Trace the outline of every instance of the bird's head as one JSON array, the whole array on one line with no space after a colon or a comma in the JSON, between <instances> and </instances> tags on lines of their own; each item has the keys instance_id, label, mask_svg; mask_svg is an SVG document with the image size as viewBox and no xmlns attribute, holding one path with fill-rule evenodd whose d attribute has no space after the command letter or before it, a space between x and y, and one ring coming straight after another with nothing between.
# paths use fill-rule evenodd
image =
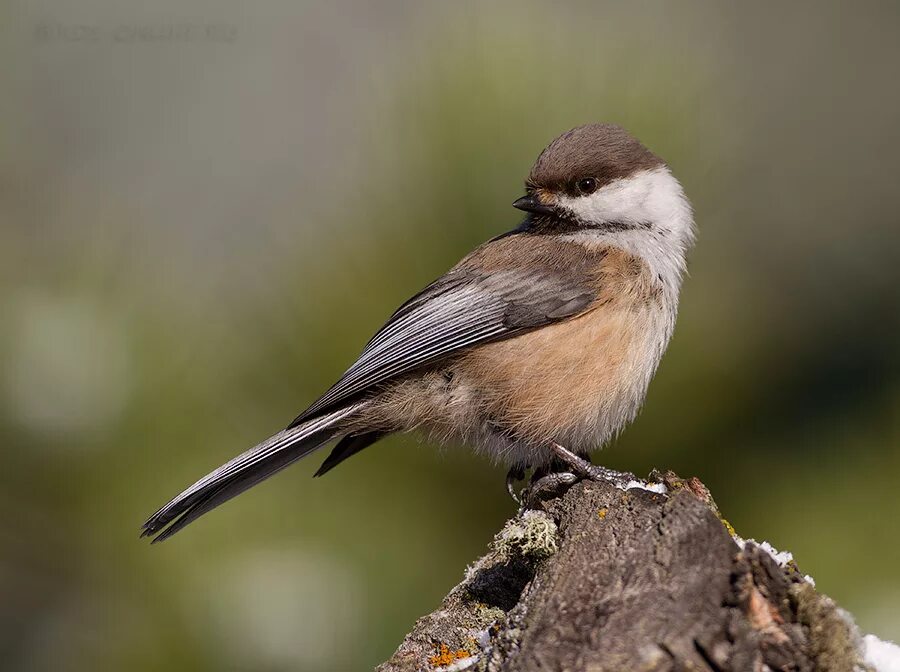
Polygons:
<instances>
[{"instance_id":1,"label":"bird's head","mask_svg":"<svg viewBox=\"0 0 900 672\"><path fill-rule=\"evenodd\" d=\"M572 129L553 140L538 157L526 181L526 195L513 202L513 206L530 214L522 228L538 233L551 233L572 237L585 243L620 244L640 254L643 246L650 245L670 247L672 252L683 255L693 240L693 220L690 206L678 181L674 178L665 162L646 148L625 130L615 124L589 124Z\"/></svg>"}]
</instances>

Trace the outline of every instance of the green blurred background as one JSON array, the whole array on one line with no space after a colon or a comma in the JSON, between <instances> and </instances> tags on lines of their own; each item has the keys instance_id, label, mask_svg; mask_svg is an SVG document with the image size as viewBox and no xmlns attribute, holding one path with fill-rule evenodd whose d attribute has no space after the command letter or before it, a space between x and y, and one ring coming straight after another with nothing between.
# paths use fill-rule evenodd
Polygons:
<instances>
[{"instance_id":1,"label":"green blurred background","mask_svg":"<svg viewBox=\"0 0 900 672\"><path fill-rule=\"evenodd\" d=\"M503 488L504 470L460 450L440 452L409 437L383 441L321 480L311 480L318 455L221 508L166 544L150 548L136 537L142 520L183 486L285 424L339 375L393 308L478 243L518 224L511 205L535 156L551 138L574 125L599 119L622 123L668 161L694 203L700 234L684 290L678 330L637 423L601 455L605 465L643 472L655 466L702 477L739 533L794 552L797 562L869 632L900 640L900 413L900 191L897 164L900 153L900 7L895 3L373 3L56 1L34 0L0 7L0 429L4 441L0 474L0 667L6 670L348 670L369 668L388 656L417 617L433 609L514 508Z\"/></svg>"}]
</instances>

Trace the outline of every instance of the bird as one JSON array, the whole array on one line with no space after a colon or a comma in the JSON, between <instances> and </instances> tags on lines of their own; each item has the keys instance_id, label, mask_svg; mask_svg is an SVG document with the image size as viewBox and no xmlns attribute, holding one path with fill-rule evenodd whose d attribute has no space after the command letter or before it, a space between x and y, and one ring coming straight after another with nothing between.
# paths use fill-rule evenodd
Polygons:
<instances>
[{"instance_id":1,"label":"bird","mask_svg":"<svg viewBox=\"0 0 900 672\"><path fill-rule=\"evenodd\" d=\"M319 476L390 434L417 430L436 443L462 443L510 468L506 483L522 478L527 467L556 483L570 483L582 477L616 481L622 474L590 463L589 457L635 419L674 330L687 255L695 240L694 213L682 187L666 163L621 126L609 123L592 123L574 128L553 139L537 157L525 181L525 193L512 204L526 216L515 228L480 245L439 278L401 305L375 334L343 376L284 429L209 473L169 501L143 524L141 535L161 542L206 513L313 452L337 441L314 476Z\"/></svg>"}]
</instances>

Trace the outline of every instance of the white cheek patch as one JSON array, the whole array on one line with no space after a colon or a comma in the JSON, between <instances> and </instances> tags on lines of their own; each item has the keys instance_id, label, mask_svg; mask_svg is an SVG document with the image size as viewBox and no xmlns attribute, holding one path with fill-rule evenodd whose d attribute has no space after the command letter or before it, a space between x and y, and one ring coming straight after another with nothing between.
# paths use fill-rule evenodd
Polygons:
<instances>
[{"instance_id":1,"label":"white cheek patch","mask_svg":"<svg viewBox=\"0 0 900 672\"><path fill-rule=\"evenodd\" d=\"M645 172L630 178L616 180L591 194L583 196L564 196L559 199L559 204L587 224L617 222L634 224L646 221L645 204L651 192L652 186L649 174Z\"/></svg>"},{"instance_id":2,"label":"white cheek patch","mask_svg":"<svg viewBox=\"0 0 900 672\"><path fill-rule=\"evenodd\" d=\"M641 171L630 177L617 180L586 196L559 196L559 205L566 209L587 225L600 225L610 223L637 224L672 227L672 233L679 237L690 236L692 225L690 207L679 184L665 166L649 170Z\"/></svg>"}]
</instances>

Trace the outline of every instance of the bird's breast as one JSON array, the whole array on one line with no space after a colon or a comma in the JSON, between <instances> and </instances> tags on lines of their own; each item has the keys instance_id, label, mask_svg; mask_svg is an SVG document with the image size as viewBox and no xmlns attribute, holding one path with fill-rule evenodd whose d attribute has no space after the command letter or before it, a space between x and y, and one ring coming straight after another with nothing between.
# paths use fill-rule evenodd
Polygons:
<instances>
[{"instance_id":1,"label":"bird's breast","mask_svg":"<svg viewBox=\"0 0 900 672\"><path fill-rule=\"evenodd\" d=\"M624 253L619 258L605 259L601 280L602 287L597 300L590 309L580 316L531 331L510 339L480 346L460 359L454 369L484 412L494 423L514 436L539 443L554 440L585 452L597 448L633 418L639 409L650 381L671 333L674 311L648 275L647 268Z\"/></svg>"}]
</instances>

